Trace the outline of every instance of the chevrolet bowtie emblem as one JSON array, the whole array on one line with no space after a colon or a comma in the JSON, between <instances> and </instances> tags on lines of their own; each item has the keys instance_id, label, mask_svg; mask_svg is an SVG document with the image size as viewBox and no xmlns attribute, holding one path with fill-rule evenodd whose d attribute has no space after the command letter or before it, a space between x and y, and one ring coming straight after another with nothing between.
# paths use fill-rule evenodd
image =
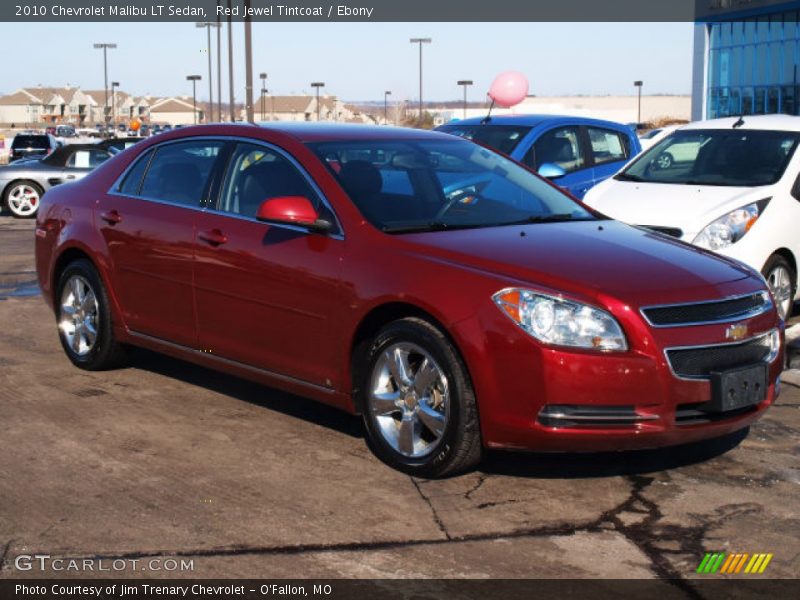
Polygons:
<instances>
[{"instance_id":1,"label":"chevrolet bowtie emblem","mask_svg":"<svg viewBox=\"0 0 800 600\"><path fill-rule=\"evenodd\" d=\"M743 339L747 335L748 331L748 325L741 323L735 324L728 327L725 332L725 335L727 339L735 341Z\"/></svg>"}]
</instances>

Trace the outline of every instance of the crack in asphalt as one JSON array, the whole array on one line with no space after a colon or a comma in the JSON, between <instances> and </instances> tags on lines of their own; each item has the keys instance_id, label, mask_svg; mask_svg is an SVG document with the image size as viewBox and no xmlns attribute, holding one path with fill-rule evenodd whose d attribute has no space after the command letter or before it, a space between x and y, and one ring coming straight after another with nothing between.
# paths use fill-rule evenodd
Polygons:
<instances>
[{"instance_id":1,"label":"crack in asphalt","mask_svg":"<svg viewBox=\"0 0 800 600\"><path fill-rule=\"evenodd\" d=\"M10 547L14 540L12 539L7 542L3 548L2 553L0 553L0 571L2 571L4 566L6 562L6 558L8 555Z\"/></svg>"},{"instance_id":2,"label":"crack in asphalt","mask_svg":"<svg viewBox=\"0 0 800 600\"><path fill-rule=\"evenodd\" d=\"M464 494L464 499L471 499L471 496L476 492L483 486L487 479L487 475L483 474L480 474L477 483L469 490Z\"/></svg>"},{"instance_id":3,"label":"crack in asphalt","mask_svg":"<svg viewBox=\"0 0 800 600\"><path fill-rule=\"evenodd\" d=\"M708 532L732 519L763 510L756 504L725 505L716 509L716 518L691 526L658 524L664 515L657 503L644 495L648 487L655 481L654 477L633 475L624 477L632 486L627 498L617 506L603 513L596 519L582 524L564 523L532 528L525 528L504 532L492 532L475 534L451 535L429 499L414 478L410 478L420 496L430 508L435 522L446 538L427 538L322 544L307 544L264 546L234 545L204 549L135 551L131 552L68 556L63 560L93 560L142 559L161 557L224 557L248 555L295 555L302 554L377 551L461 543L468 543L527 538L567 537L580 533L618 532L647 557L653 573L694 600L703 600L704 596L670 562L668 555L702 556L706 551L703 542ZM622 519L625 513L645 516L639 522L627 523ZM8 541L0 558L1 570L12 542ZM677 543L677 548L663 548L663 544Z\"/></svg>"},{"instance_id":4,"label":"crack in asphalt","mask_svg":"<svg viewBox=\"0 0 800 600\"><path fill-rule=\"evenodd\" d=\"M410 475L410 479L419 495L431 510L432 516L439 529L445 536L449 540L453 539L452 538L445 525L429 498L423 493L418 483L414 477Z\"/></svg>"}]
</instances>

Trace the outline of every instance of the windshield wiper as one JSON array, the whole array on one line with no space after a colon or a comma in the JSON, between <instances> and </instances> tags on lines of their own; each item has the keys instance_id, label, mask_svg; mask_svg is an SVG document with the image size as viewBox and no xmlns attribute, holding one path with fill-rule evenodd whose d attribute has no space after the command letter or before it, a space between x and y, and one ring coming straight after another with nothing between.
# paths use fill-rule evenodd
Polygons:
<instances>
[{"instance_id":1,"label":"windshield wiper","mask_svg":"<svg viewBox=\"0 0 800 600\"><path fill-rule=\"evenodd\" d=\"M642 177L634 175L631 175L627 173L619 173L613 177L614 179L623 181L642 182L645 180Z\"/></svg>"},{"instance_id":2,"label":"windshield wiper","mask_svg":"<svg viewBox=\"0 0 800 600\"><path fill-rule=\"evenodd\" d=\"M476 224L460 225L454 225L439 221L433 221L426 223L419 223L411 225L397 226L385 226L380 229L385 233L408 233L417 232L440 231L455 229L461 229L481 226Z\"/></svg>"},{"instance_id":3,"label":"windshield wiper","mask_svg":"<svg viewBox=\"0 0 800 600\"><path fill-rule=\"evenodd\" d=\"M523 219L509 223L505 225L530 224L543 223L562 222L576 220L594 220L581 217L575 218L572 213L555 213L557 214L541 215L531 215Z\"/></svg>"}]
</instances>

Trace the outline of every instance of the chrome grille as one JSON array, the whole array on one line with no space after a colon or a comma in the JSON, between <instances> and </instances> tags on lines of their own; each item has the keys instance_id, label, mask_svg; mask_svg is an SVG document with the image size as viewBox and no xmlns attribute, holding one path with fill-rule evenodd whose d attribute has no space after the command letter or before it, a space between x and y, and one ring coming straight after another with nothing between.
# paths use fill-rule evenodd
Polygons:
<instances>
[{"instance_id":1,"label":"chrome grille","mask_svg":"<svg viewBox=\"0 0 800 600\"><path fill-rule=\"evenodd\" d=\"M733 321L749 318L767 311L772 307L772 302L768 292L762 291L742 296L721 300L697 303L670 305L643 308L642 313L651 325L658 327L672 327Z\"/></svg>"}]
</instances>

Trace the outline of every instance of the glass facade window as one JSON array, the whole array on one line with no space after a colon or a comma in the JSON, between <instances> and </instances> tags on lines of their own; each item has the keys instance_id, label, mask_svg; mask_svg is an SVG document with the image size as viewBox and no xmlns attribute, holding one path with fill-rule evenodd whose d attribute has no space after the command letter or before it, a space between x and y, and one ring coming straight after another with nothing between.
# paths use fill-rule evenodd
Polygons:
<instances>
[{"instance_id":1,"label":"glass facade window","mask_svg":"<svg viewBox=\"0 0 800 600\"><path fill-rule=\"evenodd\" d=\"M707 119L742 114L758 114L781 113L796 115L800 114L797 99L800 94L800 13L796 11L787 11L744 20L708 23L708 63L706 96L707 100Z\"/></svg>"}]
</instances>

